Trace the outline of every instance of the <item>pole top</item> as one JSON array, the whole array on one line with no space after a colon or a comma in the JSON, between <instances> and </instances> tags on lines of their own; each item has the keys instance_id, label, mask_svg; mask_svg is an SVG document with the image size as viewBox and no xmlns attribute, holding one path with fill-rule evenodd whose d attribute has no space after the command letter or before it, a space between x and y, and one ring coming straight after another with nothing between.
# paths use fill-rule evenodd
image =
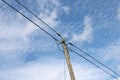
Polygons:
<instances>
[{"instance_id":1,"label":"pole top","mask_svg":"<svg viewBox=\"0 0 120 80\"><path fill-rule=\"evenodd\" d=\"M66 40L65 37L62 37L61 43L65 43Z\"/></svg>"}]
</instances>

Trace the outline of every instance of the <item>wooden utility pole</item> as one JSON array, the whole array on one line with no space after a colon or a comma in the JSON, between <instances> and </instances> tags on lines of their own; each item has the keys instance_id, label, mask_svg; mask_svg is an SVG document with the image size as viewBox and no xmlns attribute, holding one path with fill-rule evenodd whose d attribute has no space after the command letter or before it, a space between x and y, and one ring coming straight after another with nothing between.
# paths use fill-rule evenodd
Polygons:
<instances>
[{"instance_id":1,"label":"wooden utility pole","mask_svg":"<svg viewBox=\"0 0 120 80\"><path fill-rule=\"evenodd\" d=\"M65 38L62 38L61 44L62 44L64 51L64 53L68 67L71 80L75 80L74 72L73 71L71 63L70 58L69 52L65 41Z\"/></svg>"}]
</instances>

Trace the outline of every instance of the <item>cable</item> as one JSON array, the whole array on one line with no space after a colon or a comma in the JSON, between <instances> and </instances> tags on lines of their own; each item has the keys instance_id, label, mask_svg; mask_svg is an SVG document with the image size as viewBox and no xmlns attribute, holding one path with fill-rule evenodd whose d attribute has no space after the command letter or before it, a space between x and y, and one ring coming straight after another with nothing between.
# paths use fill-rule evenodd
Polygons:
<instances>
[{"instance_id":1,"label":"cable","mask_svg":"<svg viewBox=\"0 0 120 80\"><path fill-rule=\"evenodd\" d=\"M90 55L84 51L73 44L71 43L69 43L70 45L76 48L87 55L88 56L103 66L115 74L117 74L119 77L120 75L119 73L118 75L118 73L114 71L110 68L101 62L94 58Z\"/></svg>"},{"instance_id":2,"label":"cable","mask_svg":"<svg viewBox=\"0 0 120 80\"><path fill-rule=\"evenodd\" d=\"M16 2L24 8L30 13L43 23L54 32L59 36L62 38L61 34L59 33L50 26L44 21L40 18L27 8L20 2L17 0L15 0Z\"/></svg>"},{"instance_id":3,"label":"cable","mask_svg":"<svg viewBox=\"0 0 120 80\"><path fill-rule=\"evenodd\" d=\"M2 1L9 6L20 14L24 17L35 25L43 31L53 38L54 40L59 42L59 40L58 40L52 35L42 28L37 24L26 16L22 13L19 11L14 7L5 1L3 0ZM98 66L87 59L82 56L81 57L82 57L88 61L95 65L99 68L102 68ZM118 79L116 77L111 75L111 74L107 72L102 69L100 70L102 70L108 74L112 76L112 77ZM43 23L47 25L48 26L50 27L48 28L51 28L51 30L55 31L54 30L48 25L43 21ZM72 49L71 51L75 53ZM58 35L60 34L58 33L57 33ZM78 55L80 56L80 54Z\"/></svg>"},{"instance_id":4,"label":"cable","mask_svg":"<svg viewBox=\"0 0 120 80\"><path fill-rule=\"evenodd\" d=\"M106 71L99 66L94 63L88 59L78 53L70 48L69 47L70 52L71 50L72 52L86 60L97 67L98 68L104 72L117 80L120 80L118 78Z\"/></svg>"},{"instance_id":5,"label":"cable","mask_svg":"<svg viewBox=\"0 0 120 80\"><path fill-rule=\"evenodd\" d=\"M3 2L13 9L20 14L25 18L31 22L43 31L53 38L54 40L59 42L59 40L58 40L52 35L41 27L29 18L19 11L14 7L4 0L2 0Z\"/></svg>"},{"instance_id":6,"label":"cable","mask_svg":"<svg viewBox=\"0 0 120 80\"><path fill-rule=\"evenodd\" d=\"M59 50L63 52L64 51L60 48L58 43L56 41L56 44Z\"/></svg>"}]
</instances>

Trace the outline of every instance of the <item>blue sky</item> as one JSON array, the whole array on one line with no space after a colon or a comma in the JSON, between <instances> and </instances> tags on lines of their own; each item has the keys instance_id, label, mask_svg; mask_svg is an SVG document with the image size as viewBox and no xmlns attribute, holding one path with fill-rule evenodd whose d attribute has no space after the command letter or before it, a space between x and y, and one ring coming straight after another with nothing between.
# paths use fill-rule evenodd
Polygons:
<instances>
[{"instance_id":1,"label":"blue sky","mask_svg":"<svg viewBox=\"0 0 120 80\"><path fill-rule=\"evenodd\" d=\"M67 38L67 42L72 42L95 58L97 59L118 73L120 73L120 17L120 0L65 0L18 0L22 3L53 28L58 31L62 35ZM6 5L0 0L0 79L3 80L59 80L64 80L64 56L63 52L58 49L56 44L54 40L45 33L31 23L15 11ZM76 80L114 80L114 79L100 70L83 59L75 55L70 52L71 59L73 67L75 74ZM13 0L5 0L8 2L28 17L33 20L43 28L59 39L60 38L42 23L20 6ZM67 80L70 80L67 68L65 64ZM69 45L68 46L70 47L79 52L79 51ZM83 56L88 57L86 56L80 52Z\"/></svg>"}]
</instances>

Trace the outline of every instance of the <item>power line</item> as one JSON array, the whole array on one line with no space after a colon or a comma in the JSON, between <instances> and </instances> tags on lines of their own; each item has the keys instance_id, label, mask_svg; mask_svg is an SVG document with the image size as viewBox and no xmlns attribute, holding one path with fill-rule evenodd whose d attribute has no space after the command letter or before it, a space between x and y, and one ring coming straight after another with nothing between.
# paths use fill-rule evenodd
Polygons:
<instances>
[{"instance_id":1,"label":"power line","mask_svg":"<svg viewBox=\"0 0 120 80\"><path fill-rule=\"evenodd\" d=\"M57 45L57 40L59 43L59 40L58 40L53 36L45 30L42 28L37 24L27 17L22 13L15 8L11 5L5 1L3 0L1 0L9 6L20 14L28 20L38 27L42 30L53 38L56 42ZM64 62L64 79L66 80L66 73L65 70L66 72L65 67L65 60Z\"/></svg>"},{"instance_id":2,"label":"power line","mask_svg":"<svg viewBox=\"0 0 120 80\"><path fill-rule=\"evenodd\" d=\"M59 47L59 43L56 42L57 48L58 46L59 51L63 51L62 52L64 51Z\"/></svg>"},{"instance_id":3,"label":"power line","mask_svg":"<svg viewBox=\"0 0 120 80\"><path fill-rule=\"evenodd\" d=\"M30 10L21 3L20 1L16 0L15 1L24 8L30 13L43 23L54 32L59 36L62 38L61 34L59 33L50 26L44 21L36 15Z\"/></svg>"},{"instance_id":4,"label":"power line","mask_svg":"<svg viewBox=\"0 0 120 80\"><path fill-rule=\"evenodd\" d=\"M50 36L56 41L59 42L59 40L57 39L52 35L40 26L33 21L29 18L19 11L14 7L4 0L2 0L3 2L13 9L20 14L25 18L35 25L39 28Z\"/></svg>"},{"instance_id":5,"label":"power line","mask_svg":"<svg viewBox=\"0 0 120 80\"><path fill-rule=\"evenodd\" d=\"M42 28L37 24L26 16L22 13L19 11L14 7L7 2L3 0L2 1L9 6L20 14L28 20L38 27L50 36L56 41L56 43L58 46L57 42L59 42L59 40L58 40L53 36L45 30ZM65 70L66 72L65 67L65 60L64 62L64 79L66 80L66 73ZM56 32L58 35L59 36L62 38L60 34ZM51 27L49 27L49 25L47 26L50 28L53 30ZM34 16L38 17L35 15L34 15ZM47 25L47 24L46 23L46 25ZM54 30L54 32L55 32L55 31Z\"/></svg>"},{"instance_id":6,"label":"power line","mask_svg":"<svg viewBox=\"0 0 120 80\"><path fill-rule=\"evenodd\" d=\"M91 61L78 53L78 52L75 51L70 48L68 48L70 51L74 53L80 57L81 57L89 62L94 65L98 68L104 72L117 80L119 80L119 79L105 70Z\"/></svg>"},{"instance_id":7,"label":"power line","mask_svg":"<svg viewBox=\"0 0 120 80\"><path fill-rule=\"evenodd\" d=\"M93 57L86 52L79 48L75 45L73 43L69 43L70 45L76 48L91 58L106 68L115 74L119 76L120 76L120 74L118 74L118 73L114 71L110 68L104 64Z\"/></svg>"},{"instance_id":8,"label":"power line","mask_svg":"<svg viewBox=\"0 0 120 80\"><path fill-rule=\"evenodd\" d=\"M41 27L29 18L22 13L14 7L4 0L2 0L3 2L9 6L20 14L24 17L35 25L43 31L53 38L54 40L59 42L59 40L58 40L52 35ZM108 74L111 75L112 77L118 79L114 76L112 76L113 75L104 70L100 67L95 64L87 59L87 62L88 61L95 65L99 68L101 68L101 70L102 70ZM51 29L52 30L58 34L60 37L61 35L55 31L48 25L49 29L50 27ZM47 25L44 21L42 22ZM72 49L71 51L75 53ZM86 59L85 57L82 58ZM36 16L36 15L35 14L35 16ZM79 53L79 55L80 55L80 54ZM81 57L82 57L82 56L81 55Z\"/></svg>"}]
</instances>

